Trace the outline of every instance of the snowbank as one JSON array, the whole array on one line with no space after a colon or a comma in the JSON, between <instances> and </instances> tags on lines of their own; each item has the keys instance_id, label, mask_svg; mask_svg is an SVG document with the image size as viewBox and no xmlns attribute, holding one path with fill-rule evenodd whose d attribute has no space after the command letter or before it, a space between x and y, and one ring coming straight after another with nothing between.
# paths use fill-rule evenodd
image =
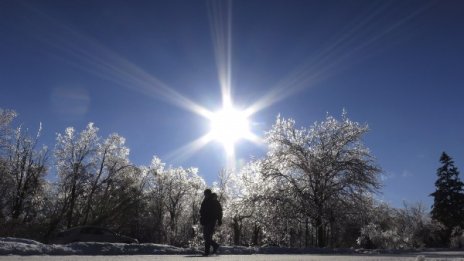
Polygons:
<instances>
[{"instance_id":1,"label":"snowbank","mask_svg":"<svg viewBox=\"0 0 464 261\"><path fill-rule=\"evenodd\" d=\"M0 238L0 255L190 255L202 253L202 249L193 249L181 248L168 245L154 244L150 243L138 244L108 243L90 242L81 242L64 245L54 244L48 245L30 239L14 238L9 237L5 238ZM242 255L259 254L378 254L382 253L387 254L397 254L406 251L390 250L374 250L352 249L305 248L260 247L226 246L220 246L219 254L238 254Z\"/></svg>"},{"instance_id":2,"label":"snowbank","mask_svg":"<svg viewBox=\"0 0 464 261\"><path fill-rule=\"evenodd\" d=\"M48 245L32 240L16 238L0 238L0 255L142 255L147 254L151 255L176 254L196 254L200 252L197 250L180 248L168 245L152 244L134 244L112 243L85 242L73 243L65 245Z\"/></svg>"}]
</instances>

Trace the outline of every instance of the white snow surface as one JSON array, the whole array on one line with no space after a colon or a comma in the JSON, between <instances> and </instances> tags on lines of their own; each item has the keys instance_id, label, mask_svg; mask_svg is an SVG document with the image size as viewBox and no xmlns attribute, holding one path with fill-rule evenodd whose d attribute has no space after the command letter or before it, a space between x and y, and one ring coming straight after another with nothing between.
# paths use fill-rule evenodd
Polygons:
<instances>
[{"instance_id":1,"label":"white snow surface","mask_svg":"<svg viewBox=\"0 0 464 261\"><path fill-rule=\"evenodd\" d=\"M85 256L107 256L130 255L182 255L186 256L193 255L198 255L202 253L202 249L196 249L182 248L166 245L149 243L135 244L113 243L89 242L81 242L64 245L54 244L44 244L33 240L20 238L4 237L0 237L0 256L14 255L17 256L35 256L46 255L50 256L57 255L62 256L66 255ZM438 254L453 258L460 257L464 257L464 252L453 253L449 255L444 252L433 250L433 252L421 252L413 250L406 251L392 250L373 250L337 249L303 248L262 247L225 246L221 246L218 252L222 255L249 255L256 254L260 255L273 254L291 254L295 255L306 254L314 254L350 256L378 256L383 255L392 256L399 255L416 256L424 253L428 257Z\"/></svg>"},{"instance_id":2,"label":"white snow surface","mask_svg":"<svg viewBox=\"0 0 464 261\"><path fill-rule=\"evenodd\" d=\"M91 242L78 242L64 245L56 244L44 244L34 240L19 238L5 237L0 237L0 255L178 255L201 254L204 249L199 249L183 248L167 245L149 243L135 244L113 243ZM342 253L354 253L353 250L347 249L336 250L332 249L304 248L259 247L229 246L221 246L219 250L219 254L234 255L269 254L302 254L309 253L314 254L329 253L333 254Z\"/></svg>"},{"instance_id":3,"label":"white snow surface","mask_svg":"<svg viewBox=\"0 0 464 261\"><path fill-rule=\"evenodd\" d=\"M114 243L92 242L78 242L64 245L56 244L44 244L33 240L20 238L4 237L0 237L0 255L181 255L198 254L203 253L201 249L182 248L169 245L156 244L150 243L134 244ZM257 248L237 246L221 246L220 250L221 254L251 254L259 252Z\"/></svg>"},{"instance_id":4,"label":"white snow surface","mask_svg":"<svg viewBox=\"0 0 464 261\"><path fill-rule=\"evenodd\" d=\"M137 244L111 243L91 242L80 242L63 245L55 244L45 244L32 240L28 239L5 237L7 238L0 238L0 255L179 255L198 254L202 253L202 249L194 249L174 247L174 246L149 243ZM276 254L289 253L293 254L312 253L325 253L329 250L319 249L303 249L272 247L266 247L260 248L254 247L232 246L221 246L219 250L220 254L238 254L242 255L247 254ZM330 253L347 252L347 250L342 251L330 250Z\"/></svg>"},{"instance_id":5,"label":"white snow surface","mask_svg":"<svg viewBox=\"0 0 464 261\"><path fill-rule=\"evenodd\" d=\"M27 239L6 237L7 238L0 238L0 255L132 255L136 254L139 255L148 254L152 255L179 254L195 254L199 251L192 249L180 248L168 245L154 244L149 243L141 244L108 243L94 242L78 242L65 245L53 244L50 245Z\"/></svg>"}]
</instances>

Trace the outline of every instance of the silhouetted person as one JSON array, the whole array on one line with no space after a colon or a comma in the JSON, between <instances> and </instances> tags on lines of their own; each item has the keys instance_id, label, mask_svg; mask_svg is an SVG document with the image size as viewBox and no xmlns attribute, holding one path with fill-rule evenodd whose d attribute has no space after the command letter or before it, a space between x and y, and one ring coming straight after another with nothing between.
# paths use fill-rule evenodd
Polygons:
<instances>
[{"instance_id":1,"label":"silhouetted person","mask_svg":"<svg viewBox=\"0 0 464 261\"><path fill-rule=\"evenodd\" d=\"M203 232L205 243L205 249L204 256L208 256L210 252L210 246L213 246L213 254L215 254L220 245L213 240L213 236L215 229L216 221L219 227L222 223L222 207L217 199L217 195L210 190L211 189L207 189L203 192L205 197L201 205L200 212L200 222L203 227Z\"/></svg>"}]
</instances>

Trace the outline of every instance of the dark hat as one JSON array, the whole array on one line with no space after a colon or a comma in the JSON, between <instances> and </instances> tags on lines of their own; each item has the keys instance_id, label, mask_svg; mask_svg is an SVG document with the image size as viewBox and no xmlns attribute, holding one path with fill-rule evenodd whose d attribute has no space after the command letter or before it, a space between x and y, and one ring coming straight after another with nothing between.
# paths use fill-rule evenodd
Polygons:
<instances>
[{"instance_id":1,"label":"dark hat","mask_svg":"<svg viewBox=\"0 0 464 261\"><path fill-rule=\"evenodd\" d=\"M204 195L207 196L211 195L212 193L211 189L205 189L204 191Z\"/></svg>"}]
</instances>

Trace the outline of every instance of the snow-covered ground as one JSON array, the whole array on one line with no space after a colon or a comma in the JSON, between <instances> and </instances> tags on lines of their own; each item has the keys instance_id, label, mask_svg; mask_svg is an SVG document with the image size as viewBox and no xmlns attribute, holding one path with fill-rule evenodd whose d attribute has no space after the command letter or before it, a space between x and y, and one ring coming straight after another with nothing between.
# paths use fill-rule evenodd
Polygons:
<instances>
[{"instance_id":1,"label":"snow-covered ground","mask_svg":"<svg viewBox=\"0 0 464 261\"><path fill-rule=\"evenodd\" d=\"M88 260L106 261L111 260L127 260L131 261L154 260L176 260L199 256L201 251L197 249L189 249L157 244L132 244L110 243L83 242L64 245L47 245L33 240L16 238L0 238L0 260L30 260L34 261L51 260L67 260L71 261ZM464 251L368 251L349 249L319 249L315 248L297 249L272 247L260 248L229 246L224 246L220 248L220 255L211 259L216 260L383 260L464 260Z\"/></svg>"},{"instance_id":2,"label":"snow-covered ground","mask_svg":"<svg viewBox=\"0 0 464 261\"><path fill-rule=\"evenodd\" d=\"M332 260L337 261L397 261L442 261L446 260L463 261L464 258L453 256L439 256L441 257L420 255L414 256L406 256L402 255L398 256L376 256L354 255L347 256L343 255L291 255L287 254L275 255L261 255L223 255L205 258L200 256L186 255L157 255L159 256L149 255L123 256L0 256L0 261L82 261L86 260L97 261L157 261L161 260L166 261L189 260L208 260L231 261L297 261L301 260L308 261L328 261Z\"/></svg>"},{"instance_id":3,"label":"snow-covered ground","mask_svg":"<svg viewBox=\"0 0 464 261\"><path fill-rule=\"evenodd\" d=\"M0 238L0 255L187 255L200 254L203 249L197 249L181 248L168 245L154 244L150 243L138 244L109 243L87 242L78 242L65 245L51 244L44 244L33 240L17 238L8 238ZM313 248L307 248L303 249L291 248L267 247L264 248L236 246L221 246L220 253L229 255L232 254L246 255L253 254L302 254L308 253L315 254L326 254L357 253L353 250L349 249L332 250Z\"/></svg>"},{"instance_id":4,"label":"snow-covered ground","mask_svg":"<svg viewBox=\"0 0 464 261\"><path fill-rule=\"evenodd\" d=\"M183 255L190 254L196 254L198 251L166 245L154 244L134 244L112 243L82 242L73 243L65 245L52 244L50 245L41 243L33 240L14 238L0 238L0 255L142 255L146 254L153 255L179 254Z\"/></svg>"},{"instance_id":5,"label":"snow-covered ground","mask_svg":"<svg viewBox=\"0 0 464 261\"><path fill-rule=\"evenodd\" d=\"M168 245L154 244L150 243L138 244L109 243L89 242L80 242L63 245L55 244L44 244L30 239L12 238L0 238L0 255L190 255L202 253L202 249L181 248ZM314 254L353 254L358 253L353 249L333 249L305 248L301 249L295 248L265 247L260 248L256 247L230 246L221 246L220 253L228 255L235 254L241 255L260 254L305 254L309 253Z\"/></svg>"}]
</instances>

